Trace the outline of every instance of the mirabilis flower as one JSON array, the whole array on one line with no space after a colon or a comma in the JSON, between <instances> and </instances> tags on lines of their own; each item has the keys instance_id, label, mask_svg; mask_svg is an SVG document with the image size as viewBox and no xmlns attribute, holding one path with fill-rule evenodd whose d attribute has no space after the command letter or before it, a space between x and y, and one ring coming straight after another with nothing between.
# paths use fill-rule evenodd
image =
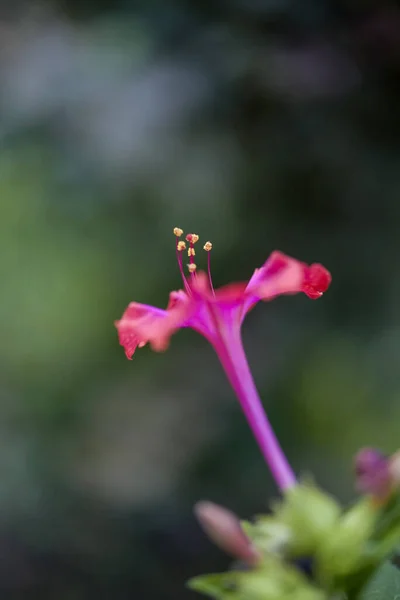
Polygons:
<instances>
[{"instance_id":1,"label":"mirabilis flower","mask_svg":"<svg viewBox=\"0 0 400 600\"><path fill-rule=\"evenodd\" d=\"M304 292L310 299L318 299L328 288L331 281L331 274L320 264L307 265L278 251L273 252L261 268L257 269L248 282L233 283L214 290L211 276L210 261L211 242L206 242L204 248L208 256L208 273L198 272L195 262L195 245L199 239L198 234L187 234L185 242L180 240L183 233L181 229L175 228L177 258L184 289L170 292L169 304L165 310L131 301L120 320L116 322L120 344L124 347L127 358L131 359L137 348L149 343L154 350L161 351L167 348L171 335L181 328L191 328L204 336L212 345L239 400L254 435L279 487L283 489L292 487L297 481L281 449L264 411L248 365L241 338L241 326L246 315L259 300L270 300L280 295ZM186 249L189 257L188 276L183 272L182 254Z\"/></svg>"}]
</instances>

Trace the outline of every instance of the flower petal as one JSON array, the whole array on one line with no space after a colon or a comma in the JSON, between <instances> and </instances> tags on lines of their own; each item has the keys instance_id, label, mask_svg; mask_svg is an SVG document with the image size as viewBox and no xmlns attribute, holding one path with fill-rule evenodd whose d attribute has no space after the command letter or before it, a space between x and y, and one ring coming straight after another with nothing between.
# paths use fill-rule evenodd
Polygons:
<instances>
[{"instance_id":1,"label":"flower petal","mask_svg":"<svg viewBox=\"0 0 400 600\"><path fill-rule=\"evenodd\" d=\"M143 347L148 341L154 350L159 351L165 350L168 345L170 336L178 329L183 326L190 310L190 304L189 299L183 291L171 292L167 310L163 310L152 306L133 302L129 304L120 321L115 322L118 331L120 344L124 347L126 356L131 359L137 347Z\"/></svg>"},{"instance_id":2,"label":"flower petal","mask_svg":"<svg viewBox=\"0 0 400 600\"><path fill-rule=\"evenodd\" d=\"M302 291L309 297L312 299L316 299L322 296L323 294L328 288L331 282L331 275L327 269L320 264L316 263L308 267L305 272L305 279L303 283Z\"/></svg>"},{"instance_id":3,"label":"flower petal","mask_svg":"<svg viewBox=\"0 0 400 600\"><path fill-rule=\"evenodd\" d=\"M212 291L206 274L200 271L195 277L191 285L192 298L194 310L188 325L203 335L212 343L216 343L227 330L239 330L242 320L245 295L246 283L232 283Z\"/></svg>"},{"instance_id":4,"label":"flower petal","mask_svg":"<svg viewBox=\"0 0 400 600\"><path fill-rule=\"evenodd\" d=\"M143 347L150 339L138 331L140 327L147 322L160 322L166 318L167 312L152 306L133 302L128 305L128 306L121 319L115 322L119 337L120 344L124 347L127 358L131 359L137 347Z\"/></svg>"},{"instance_id":5,"label":"flower petal","mask_svg":"<svg viewBox=\"0 0 400 600\"><path fill-rule=\"evenodd\" d=\"M264 265L253 274L246 289L246 293L254 296L259 299L268 300L282 294L294 294L299 292L303 292L311 298L315 299L321 296L327 289L331 281L331 275L321 264L315 264L308 266L307 264L290 257L278 251L274 251L270 256Z\"/></svg>"},{"instance_id":6,"label":"flower petal","mask_svg":"<svg viewBox=\"0 0 400 600\"><path fill-rule=\"evenodd\" d=\"M191 284L191 289L195 298L212 303L222 305L238 305L243 303L244 298L247 285L245 282L238 282L227 284L212 291L210 287L208 278L205 272L199 270Z\"/></svg>"}]
</instances>

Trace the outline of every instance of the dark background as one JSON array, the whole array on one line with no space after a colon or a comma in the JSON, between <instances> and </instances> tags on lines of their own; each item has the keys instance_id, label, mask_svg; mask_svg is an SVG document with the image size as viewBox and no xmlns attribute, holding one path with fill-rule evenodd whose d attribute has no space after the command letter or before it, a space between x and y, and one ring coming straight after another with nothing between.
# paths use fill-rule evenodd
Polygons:
<instances>
[{"instance_id":1,"label":"dark background","mask_svg":"<svg viewBox=\"0 0 400 600\"><path fill-rule=\"evenodd\" d=\"M230 562L204 538L192 515L192 504L204 497L222 503L246 517L263 510L277 492L213 351L195 332L179 332L165 355L144 348L128 363L118 343L113 324L131 300L165 306L169 291L179 287L172 230L175 225L213 241L213 275L216 285L248 278L275 247L306 262L320 261L333 272L333 285L323 299L313 303L304 296L281 298L257 308L246 321L243 335L254 375L275 429L297 473L313 473L319 483L345 501L354 497L350 460L360 446L368 444L393 452L399 445L400 245L398 236L400 209L400 12L396 3L368 0L180 0L80 0L43 2L1 0L0 15L0 594L5 598L180 600L196 597L184 589L184 580L198 573L226 568Z\"/></svg>"}]
</instances>

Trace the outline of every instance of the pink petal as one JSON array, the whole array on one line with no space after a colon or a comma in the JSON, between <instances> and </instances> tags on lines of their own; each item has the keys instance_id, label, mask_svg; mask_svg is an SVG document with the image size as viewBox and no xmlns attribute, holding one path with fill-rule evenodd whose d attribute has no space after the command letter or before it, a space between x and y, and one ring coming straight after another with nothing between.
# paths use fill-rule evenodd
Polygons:
<instances>
[{"instance_id":1,"label":"pink petal","mask_svg":"<svg viewBox=\"0 0 400 600\"><path fill-rule=\"evenodd\" d=\"M219 288L215 292L215 300L221 304L238 305L243 303L245 296L245 292L248 285L244 282L238 282L234 283L228 284Z\"/></svg>"},{"instance_id":2,"label":"pink petal","mask_svg":"<svg viewBox=\"0 0 400 600\"><path fill-rule=\"evenodd\" d=\"M226 305L230 306L243 304L247 284L244 282L237 282L228 284L216 289L214 293L211 291L208 278L205 272L199 271L191 284L191 288L194 296L199 300L220 305Z\"/></svg>"},{"instance_id":3,"label":"pink petal","mask_svg":"<svg viewBox=\"0 0 400 600\"><path fill-rule=\"evenodd\" d=\"M183 291L171 292L167 310L163 310L152 306L131 302L119 322L115 322L118 331L120 344L124 347L126 355L130 360L137 347L143 347L148 341L154 350L159 351L165 350L168 345L170 336L178 329L183 326L191 308L189 299Z\"/></svg>"},{"instance_id":4,"label":"pink petal","mask_svg":"<svg viewBox=\"0 0 400 600\"><path fill-rule=\"evenodd\" d=\"M166 311L157 308L149 305L132 302L128 306L121 319L121 320L114 322L118 332L120 345L124 347L127 358L131 359L138 346L142 348L150 339L139 332L139 327L148 322L160 322L166 318Z\"/></svg>"},{"instance_id":5,"label":"pink petal","mask_svg":"<svg viewBox=\"0 0 400 600\"><path fill-rule=\"evenodd\" d=\"M253 274L246 289L246 293L254 296L259 299L268 300L282 294L294 294L300 292L306 293L309 297L314 299L319 297L328 289L331 279L330 273L321 265L315 264L308 266L307 264L290 257L278 251L274 251L270 256L264 265Z\"/></svg>"},{"instance_id":6,"label":"pink petal","mask_svg":"<svg viewBox=\"0 0 400 600\"><path fill-rule=\"evenodd\" d=\"M235 331L239 331L242 320L246 285L245 283L232 283L217 289L214 293L210 288L207 276L204 272L198 272L196 276L191 284L191 288L194 310L188 325L205 336L211 343L215 343L227 334L227 330Z\"/></svg>"}]
</instances>

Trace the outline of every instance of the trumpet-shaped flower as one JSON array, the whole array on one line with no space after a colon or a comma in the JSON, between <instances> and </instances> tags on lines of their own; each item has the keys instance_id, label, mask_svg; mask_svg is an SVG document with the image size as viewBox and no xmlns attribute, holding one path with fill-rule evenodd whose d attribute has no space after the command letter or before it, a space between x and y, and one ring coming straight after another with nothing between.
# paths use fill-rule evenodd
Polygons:
<instances>
[{"instance_id":1,"label":"trumpet-shaped flower","mask_svg":"<svg viewBox=\"0 0 400 600\"><path fill-rule=\"evenodd\" d=\"M198 272L195 260L195 246L199 238L196 234L187 234L185 242L179 240L183 233L181 229L175 228L177 258L184 289L171 292L166 310L134 302L129 304L122 317L116 324L120 343L124 347L127 358L131 359L137 348L149 343L154 350L161 351L167 348L171 335L181 328L192 328L206 338L213 347L239 400L261 450L279 486L283 489L293 486L296 481L265 414L248 365L241 339L241 326L246 315L260 300L270 300L280 295L303 292L311 299L319 298L329 287L331 280L330 273L320 264L308 265L277 251L273 252L261 268L257 269L248 282L233 283L214 290L209 262L212 243L208 242L203 246L208 256L208 273ZM182 255L186 249L189 257L188 276L184 273Z\"/></svg>"}]
</instances>

